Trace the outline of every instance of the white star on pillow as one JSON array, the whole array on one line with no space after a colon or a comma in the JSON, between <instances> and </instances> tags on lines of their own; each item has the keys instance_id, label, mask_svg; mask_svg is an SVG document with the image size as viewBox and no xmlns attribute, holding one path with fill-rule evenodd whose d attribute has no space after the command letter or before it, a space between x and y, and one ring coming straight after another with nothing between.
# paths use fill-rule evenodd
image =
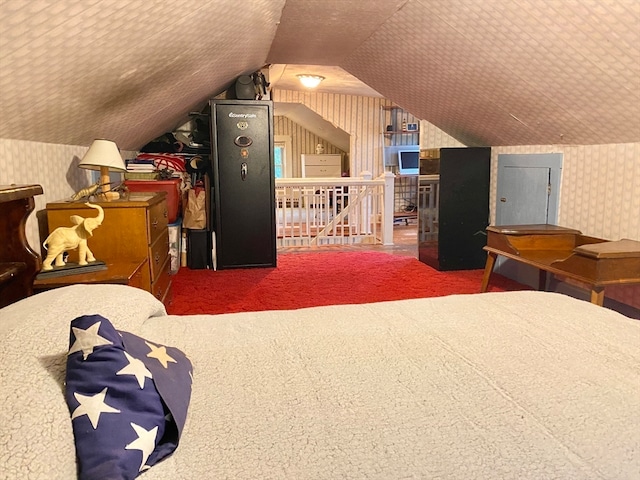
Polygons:
<instances>
[{"instance_id":1,"label":"white star on pillow","mask_svg":"<svg viewBox=\"0 0 640 480\"><path fill-rule=\"evenodd\" d=\"M123 352L127 359L129 364L117 372L116 371L116 375L131 375L135 376L138 383L140 387L140 389L144 389L145 378L153 378L151 372L147 369L142 361L133 357L126 352Z\"/></svg>"},{"instance_id":2,"label":"white star on pillow","mask_svg":"<svg viewBox=\"0 0 640 480\"><path fill-rule=\"evenodd\" d=\"M121 413L120 410L114 408L106 404L105 399L108 390L106 386L101 392L94 395L85 395L75 392L74 396L80 404L73 412L71 418L72 420L83 415L87 415L94 429L97 429L100 416L103 413Z\"/></svg>"},{"instance_id":3,"label":"white star on pillow","mask_svg":"<svg viewBox=\"0 0 640 480\"><path fill-rule=\"evenodd\" d=\"M92 353L95 347L103 345L113 345L113 343L105 338L100 336L98 333L101 323L100 320L85 330L74 327L71 328L76 339L75 341L69 350L68 355L81 351L83 352L83 358L86 360L88 356Z\"/></svg>"}]
</instances>

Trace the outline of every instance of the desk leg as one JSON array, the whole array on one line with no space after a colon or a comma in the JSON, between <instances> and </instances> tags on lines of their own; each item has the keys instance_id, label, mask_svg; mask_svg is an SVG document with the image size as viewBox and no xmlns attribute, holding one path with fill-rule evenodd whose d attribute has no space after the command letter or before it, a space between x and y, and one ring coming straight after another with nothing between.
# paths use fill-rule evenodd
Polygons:
<instances>
[{"instance_id":1,"label":"desk leg","mask_svg":"<svg viewBox=\"0 0 640 480\"><path fill-rule=\"evenodd\" d=\"M591 303L595 304L599 306L603 306L604 296L604 287L593 287L591 290L591 295L590 299Z\"/></svg>"},{"instance_id":2,"label":"desk leg","mask_svg":"<svg viewBox=\"0 0 640 480\"><path fill-rule=\"evenodd\" d=\"M481 293L486 292L488 288L488 286L493 269L497 256L497 254L492 252L488 252L482 281L481 286Z\"/></svg>"}]
</instances>

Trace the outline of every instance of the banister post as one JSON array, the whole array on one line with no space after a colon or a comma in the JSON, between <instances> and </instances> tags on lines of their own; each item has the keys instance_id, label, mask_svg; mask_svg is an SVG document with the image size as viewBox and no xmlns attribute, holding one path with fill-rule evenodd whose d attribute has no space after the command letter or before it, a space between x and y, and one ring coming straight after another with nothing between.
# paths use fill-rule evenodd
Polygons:
<instances>
[{"instance_id":1,"label":"banister post","mask_svg":"<svg viewBox=\"0 0 640 480\"><path fill-rule=\"evenodd\" d=\"M394 204L394 189L395 177L394 173L388 171L384 173L384 179L385 183L384 188L384 204L382 224L382 241L383 245L394 245L393 236L393 226Z\"/></svg>"},{"instance_id":2,"label":"banister post","mask_svg":"<svg viewBox=\"0 0 640 480\"><path fill-rule=\"evenodd\" d=\"M361 231L368 233L371 233L372 229L371 223L372 219L372 200L369 194L361 203ZM366 170L361 172L360 176L364 181L370 182L373 177L371 172Z\"/></svg>"}]
</instances>

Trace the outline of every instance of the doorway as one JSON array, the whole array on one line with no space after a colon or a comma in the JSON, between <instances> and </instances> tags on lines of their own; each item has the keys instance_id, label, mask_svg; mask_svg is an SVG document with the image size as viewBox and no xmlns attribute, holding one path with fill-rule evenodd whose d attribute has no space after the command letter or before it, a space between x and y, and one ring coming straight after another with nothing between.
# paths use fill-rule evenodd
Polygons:
<instances>
[{"instance_id":1,"label":"doorway","mask_svg":"<svg viewBox=\"0 0 640 480\"><path fill-rule=\"evenodd\" d=\"M550 153L546 154L498 154L498 167L496 205L496 225L557 224L560 185L563 157L562 153ZM537 269L504 258L499 256L494 270L503 275L533 287L537 286L538 278Z\"/></svg>"}]
</instances>

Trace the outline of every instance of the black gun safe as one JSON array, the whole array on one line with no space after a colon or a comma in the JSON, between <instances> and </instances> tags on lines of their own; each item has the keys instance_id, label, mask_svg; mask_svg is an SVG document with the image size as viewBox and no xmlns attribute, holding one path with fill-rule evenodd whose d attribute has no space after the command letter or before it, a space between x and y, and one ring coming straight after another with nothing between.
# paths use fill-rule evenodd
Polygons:
<instances>
[{"instance_id":1,"label":"black gun safe","mask_svg":"<svg viewBox=\"0 0 640 480\"><path fill-rule=\"evenodd\" d=\"M215 233L215 248L216 264L218 269L252 267L276 267L275 185L273 155L273 105L271 101L259 100L210 100L211 118L213 172L211 186L211 204L212 228Z\"/></svg>"}]
</instances>

